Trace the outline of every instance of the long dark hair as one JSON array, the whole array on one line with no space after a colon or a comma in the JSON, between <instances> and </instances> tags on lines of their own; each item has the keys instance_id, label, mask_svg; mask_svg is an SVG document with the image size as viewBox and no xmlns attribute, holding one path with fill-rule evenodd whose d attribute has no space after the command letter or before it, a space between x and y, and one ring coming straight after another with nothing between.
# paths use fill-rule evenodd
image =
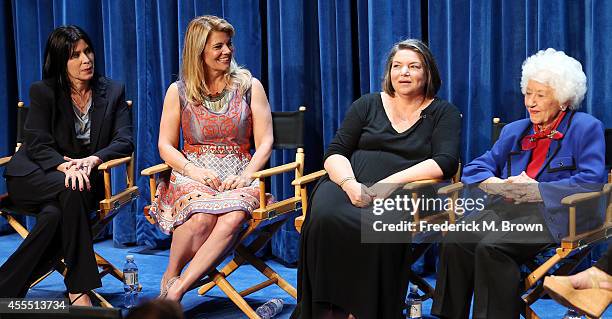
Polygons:
<instances>
[{"instance_id":1,"label":"long dark hair","mask_svg":"<svg viewBox=\"0 0 612 319\"><path fill-rule=\"evenodd\" d=\"M95 57L95 52L91 41L88 35L79 27L75 25L68 25L56 28L49 36L46 44L44 56L45 57L43 69L43 79L51 79L55 80L57 87L69 96L71 86L67 71L67 63L72 53L77 42L82 39L89 47ZM93 82L97 77L97 73L94 65L94 71Z\"/></svg>"}]
</instances>

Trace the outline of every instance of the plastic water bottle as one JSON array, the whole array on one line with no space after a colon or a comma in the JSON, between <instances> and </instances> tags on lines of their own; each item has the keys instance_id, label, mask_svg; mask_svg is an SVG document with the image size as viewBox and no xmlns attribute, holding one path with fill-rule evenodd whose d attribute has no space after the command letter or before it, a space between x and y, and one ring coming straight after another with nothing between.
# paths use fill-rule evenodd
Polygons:
<instances>
[{"instance_id":1,"label":"plastic water bottle","mask_svg":"<svg viewBox=\"0 0 612 319\"><path fill-rule=\"evenodd\" d=\"M134 255L127 255L123 270L124 278L124 303L126 308L130 308L134 307L137 303L138 299L138 288L139 284L138 277L138 270L137 266L134 262Z\"/></svg>"},{"instance_id":2,"label":"plastic water bottle","mask_svg":"<svg viewBox=\"0 0 612 319\"><path fill-rule=\"evenodd\" d=\"M571 308L568 308L568 310L566 314L564 315L563 319L583 319L584 317L578 313L575 309Z\"/></svg>"},{"instance_id":3,"label":"plastic water bottle","mask_svg":"<svg viewBox=\"0 0 612 319\"><path fill-rule=\"evenodd\" d=\"M415 285L411 285L409 290L409 294L407 296L405 301L406 303L406 318L415 319L422 319L422 300L418 293L418 287Z\"/></svg>"},{"instance_id":4,"label":"plastic water bottle","mask_svg":"<svg viewBox=\"0 0 612 319\"><path fill-rule=\"evenodd\" d=\"M263 319L269 319L273 317L281 312L283 307L283 301L284 300L275 298L268 301L256 309L256 314Z\"/></svg>"}]
</instances>

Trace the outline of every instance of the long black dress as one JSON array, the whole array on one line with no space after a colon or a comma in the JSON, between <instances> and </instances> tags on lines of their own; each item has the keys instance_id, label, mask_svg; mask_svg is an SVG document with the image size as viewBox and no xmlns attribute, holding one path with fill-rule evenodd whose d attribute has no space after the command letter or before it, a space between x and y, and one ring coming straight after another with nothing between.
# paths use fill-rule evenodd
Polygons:
<instances>
[{"instance_id":1,"label":"long black dress","mask_svg":"<svg viewBox=\"0 0 612 319\"><path fill-rule=\"evenodd\" d=\"M328 310L330 304L354 315L359 319L378 318L400 318L407 288L411 257L410 244L361 244L360 221L360 209L352 205L348 197L337 184L326 178L318 183L311 198L311 205L303 228L301 240L301 254L298 273L298 307L292 317L319 318ZM370 185L390 175L428 159L433 159L441 168L446 178L454 174L458 166L461 123L460 113L455 106L437 98L421 112L421 118L407 131L399 133L393 128L384 110L380 93L364 95L353 103L335 137L325 154L325 158L337 153L349 159L358 182Z\"/></svg>"}]
</instances>

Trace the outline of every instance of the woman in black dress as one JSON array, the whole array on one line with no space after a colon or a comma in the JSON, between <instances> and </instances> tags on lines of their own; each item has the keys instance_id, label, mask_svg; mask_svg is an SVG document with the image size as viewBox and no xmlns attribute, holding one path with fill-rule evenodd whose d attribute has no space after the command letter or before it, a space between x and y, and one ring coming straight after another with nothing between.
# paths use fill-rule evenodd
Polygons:
<instances>
[{"instance_id":1,"label":"woman in black dress","mask_svg":"<svg viewBox=\"0 0 612 319\"><path fill-rule=\"evenodd\" d=\"M407 290L411 258L410 244L361 243L360 209L369 206L375 198L386 198L399 186L416 180L452 177L458 166L461 123L460 111L450 103L435 97L441 83L437 67L429 49L419 40L406 40L396 44L388 55L383 83L383 92L364 95L353 103L326 153L324 166L328 174L315 188L303 230L299 268L299 304L293 317L308 318L401 318L404 298Z\"/></svg>"},{"instance_id":2,"label":"woman in black dress","mask_svg":"<svg viewBox=\"0 0 612 319\"><path fill-rule=\"evenodd\" d=\"M94 63L95 56L91 41L85 32L77 26L61 26L54 30L49 37L46 45L42 81L33 83L30 89L30 107L24 129L25 141L6 167L5 174L9 196L15 205L36 215L36 225L18 248L0 268L0 298L21 298L25 296L31 283L50 269L60 258L64 258L67 268L64 281L69 293L70 301L78 305L91 305L90 298L84 293L101 286L101 282L93 250L92 236L89 224L89 214L103 195L103 187L96 166L105 161L131 155L133 148L131 118L125 99L123 86L95 72Z\"/></svg>"}]
</instances>

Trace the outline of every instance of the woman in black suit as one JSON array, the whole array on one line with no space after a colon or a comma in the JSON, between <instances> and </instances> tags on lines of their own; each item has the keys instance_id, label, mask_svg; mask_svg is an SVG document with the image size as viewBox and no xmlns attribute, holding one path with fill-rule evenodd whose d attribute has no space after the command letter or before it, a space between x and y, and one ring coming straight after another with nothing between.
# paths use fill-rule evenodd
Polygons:
<instances>
[{"instance_id":1,"label":"woman in black suit","mask_svg":"<svg viewBox=\"0 0 612 319\"><path fill-rule=\"evenodd\" d=\"M50 269L62 257L68 267L65 280L71 302L81 305L91 305L91 301L85 293L101 285L94 254L88 216L103 193L96 166L105 161L130 155L133 150L131 118L129 110L124 100L124 86L96 73L94 67L94 52L91 41L85 32L77 26L63 26L54 30L49 37L46 46L42 81L32 84L30 91L30 111L24 127L25 141L6 167L5 174L9 195L15 206L37 215L37 224L18 248L0 268L0 297L24 297L33 280Z\"/></svg>"}]
</instances>

